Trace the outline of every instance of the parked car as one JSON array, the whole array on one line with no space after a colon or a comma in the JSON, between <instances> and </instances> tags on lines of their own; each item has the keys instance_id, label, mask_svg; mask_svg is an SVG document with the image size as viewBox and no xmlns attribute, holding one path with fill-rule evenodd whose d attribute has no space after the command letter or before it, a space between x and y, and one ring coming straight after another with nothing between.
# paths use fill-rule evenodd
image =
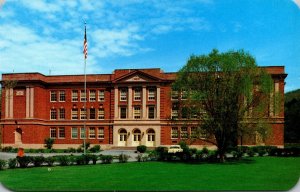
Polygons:
<instances>
[{"instance_id":1,"label":"parked car","mask_svg":"<svg viewBox=\"0 0 300 192\"><path fill-rule=\"evenodd\" d=\"M168 153L172 153L183 152L183 149L179 146L181 145L171 145L168 150Z\"/></svg>"}]
</instances>

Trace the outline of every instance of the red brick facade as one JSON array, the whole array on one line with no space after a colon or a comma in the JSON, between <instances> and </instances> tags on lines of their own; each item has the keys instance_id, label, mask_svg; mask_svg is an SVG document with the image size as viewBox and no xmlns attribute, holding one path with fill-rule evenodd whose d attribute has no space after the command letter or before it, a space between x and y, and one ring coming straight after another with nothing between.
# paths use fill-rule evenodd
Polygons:
<instances>
[{"instance_id":1,"label":"red brick facade","mask_svg":"<svg viewBox=\"0 0 300 192\"><path fill-rule=\"evenodd\" d=\"M158 69L133 69L129 70L115 70L113 74L87 75L87 93L86 112L87 120L84 120L84 75L46 76L38 73L2 74L2 81L13 80L18 84L12 89L3 86L2 96L1 125L3 146L11 146L29 148L42 148L45 138L52 137L56 139L54 147L59 148L77 147L83 143L84 137L84 124L86 128L86 141L92 144L100 144L103 148L118 147L133 147L141 144L151 147L176 144L187 135L191 135L191 127L182 128L179 121L177 125L172 125L169 120L172 114L171 84L175 79L177 73L165 73ZM265 144L283 146L284 110L282 105L279 112L273 114L272 123L272 133ZM268 72L272 74L275 90L283 95L284 91L284 80L286 76L284 72L284 67L264 67ZM208 142L198 141L192 144L199 146L209 146ZM254 145L258 142L248 140L246 144Z\"/></svg>"}]
</instances>

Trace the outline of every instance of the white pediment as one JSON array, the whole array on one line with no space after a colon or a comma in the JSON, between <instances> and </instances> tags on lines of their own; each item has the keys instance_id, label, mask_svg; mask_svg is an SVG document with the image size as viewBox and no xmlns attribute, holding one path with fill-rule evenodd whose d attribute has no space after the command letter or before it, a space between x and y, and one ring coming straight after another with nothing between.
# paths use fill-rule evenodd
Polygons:
<instances>
[{"instance_id":1,"label":"white pediment","mask_svg":"<svg viewBox=\"0 0 300 192\"><path fill-rule=\"evenodd\" d=\"M138 75L136 75L131 77L128 79L124 81L128 82L144 82L147 80L143 78Z\"/></svg>"}]
</instances>

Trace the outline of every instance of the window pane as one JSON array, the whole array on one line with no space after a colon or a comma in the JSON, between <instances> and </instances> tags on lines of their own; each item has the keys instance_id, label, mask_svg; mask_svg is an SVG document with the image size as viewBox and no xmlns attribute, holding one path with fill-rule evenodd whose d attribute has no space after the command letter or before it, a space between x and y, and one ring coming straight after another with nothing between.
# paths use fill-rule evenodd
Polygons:
<instances>
[{"instance_id":1,"label":"window pane","mask_svg":"<svg viewBox=\"0 0 300 192\"><path fill-rule=\"evenodd\" d=\"M95 119L96 115L96 113L95 108L90 108L90 118L88 119Z\"/></svg>"},{"instance_id":2,"label":"window pane","mask_svg":"<svg viewBox=\"0 0 300 192\"><path fill-rule=\"evenodd\" d=\"M81 90L80 97L80 101L84 102L85 100L86 102L86 94L84 90Z\"/></svg>"},{"instance_id":3,"label":"window pane","mask_svg":"<svg viewBox=\"0 0 300 192\"><path fill-rule=\"evenodd\" d=\"M64 102L65 100L65 91L59 91L59 100L60 102Z\"/></svg>"},{"instance_id":4,"label":"window pane","mask_svg":"<svg viewBox=\"0 0 300 192\"><path fill-rule=\"evenodd\" d=\"M148 109L148 118L150 119L154 119L155 115L155 107L153 106L149 106Z\"/></svg>"},{"instance_id":5,"label":"window pane","mask_svg":"<svg viewBox=\"0 0 300 192\"><path fill-rule=\"evenodd\" d=\"M98 130L98 139L104 139L104 128L103 127L99 127Z\"/></svg>"},{"instance_id":6,"label":"window pane","mask_svg":"<svg viewBox=\"0 0 300 192\"><path fill-rule=\"evenodd\" d=\"M56 138L57 134L56 128L50 128L50 138Z\"/></svg>"},{"instance_id":7,"label":"window pane","mask_svg":"<svg viewBox=\"0 0 300 192\"><path fill-rule=\"evenodd\" d=\"M59 111L59 118L61 119L65 119L65 109L64 108L60 108Z\"/></svg>"},{"instance_id":8,"label":"window pane","mask_svg":"<svg viewBox=\"0 0 300 192\"><path fill-rule=\"evenodd\" d=\"M89 130L89 138L91 139L95 139L96 137L95 131L95 127L90 127Z\"/></svg>"},{"instance_id":9,"label":"window pane","mask_svg":"<svg viewBox=\"0 0 300 192\"><path fill-rule=\"evenodd\" d=\"M65 138L65 128L61 127L59 129L59 138Z\"/></svg>"},{"instance_id":10,"label":"window pane","mask_svg":"<svg viewBox=\"0 0 300 192\"><path fill-rule=\"evenodd\" d=\"M178 128L176 127L172 127L171 132L171 138L173 139L178 138Z\"/></svg>"},{"instance_id":11,"label":"window pane","mask_svg":"<svg viewBox=\"0 0 300 192\"><path fill-rule=\"evenodd\" d=\"M52 120L57 119L57 110L55 109L51 109L50 112L50 119Z\"/></svg>"},{"instance_id":12,"label":"window pane","mask_svg":"<svg viewBox=\"0 0 300 192\"><path fill-rule=\"evenodd\" d=\"M188 134L187 127L181 127L181 138L183 139L187 139L188 138Z\"/></svg>"},{"instance_id":13,"label":"window pane","mask_svg":"<svg viewBox=\"0 0 300 192\"><path fill-rule=\"evenodd\" d=\"M72 101L76 102L77 100L78 102L78 90L72 90Z\"/></svg>"},{"instance_id":14,"label":"window pane","mask_svg":"<svg viewBox=\"0 0 300 192\"><path fill-rule=\"evenodd\" d=\"M135 106L134 109L134 119L140 119L141 117L141 108L139 106Z\"/></svg>"},{"instance_id":15,"label":"window pane","mask_svg":"<svg viewBox=\"0 0 300 192\"><path fill-rule=\"evenodd\" d=\"M103 108L99 108L98 111L98 119L104 119L105 115L104 117L104 109Z\"/></svg>"},{"instance_id":16,"label":"window pane","mask_svg":"<svg viewBox=\"0 0 300 192\"><path fill-rule=\"evenodd\" d=\"M81 108L80 111L80 119L86 119L86 109Z\"/></svg>"},{"instance_id":17,"label":"window pane","mask_svg":"<svg viewBox=\"0 0 300 192\"><path fill-rule=\"evenodd\" d=\"M155 88L149 88L148 91L148 100L150 101L155 100Z\"/></svg>"},{"instance_id":18,"label":"window pane","mask_svg":"<svg viewBox=\"0 0 300 192\"><path fill-rule=\"evenodd\" d=\"M72 130L71 137L74 139L78 137L78 128L74 127L72 127Z\"/></svg>"},{"instance_id":19,"label":"window pane","mask_svg":"<svg viewBox=\"0 0 300 192\"><path fill-rule=\"evenodd\" d=\"M121 107L120 110L120 115L121 113L120 118L122 119L126 119L127 117L127 108L125 107Z\"/></svg>"},{"instance_id":20,"label":"window pane","mask_svg":"<svg viewBox=\"0 0 300 192\"><path fill-rule=\"evenodd\" d=\"M127 101L127 89L121 89L120 92L120 101Z\"/></svg>"},{"instance_id":21,"label":"window pane","mask_svg":"<svg viewBox=\"0 0 300 192\"><path fill-rule=\"evenodd\" d=\"M73 114L71 114L72 116L73 121L74 119L78 119L78 109L72 109L72 111L71 113Z\"/></svg>"},{"instance_id":22,"label":"window pane","mask_svg":"<svg viewBox=\"0 0 300 192\"><path fill-rule=\"evenodd\" d=\"M104 94L104 90L99 90L98 93L98 101L104 101L104 97L105 99Z\"/></svg>"},{"instance_id":23,"label":"window pane","mask_svg":"<svg viewBox=\"0 0 300 192\"><path fill-rule=\"evenodd\" d=\"M82 138L82 139L86 137L85 129L86 128L82 127L80 129L80 138Z\"/></svg>"},{"instance_id":24,"label":"window pane","mask_svg":"<svg viewBox=\"0 0 300 192\"><path fill-rule=\"evenodd\" d=\"M135 88L134 91L134 100L136 101L140 101L141 99L141 89L139 88Z\"/></svg>"},{"instance_id":25,"label":"window pane","mask_svg":"<svg viewBox=\"0 0 300 192\"><path fill-rule=\"evenodd\" d=\"M96 90L90 90L89 97L89 101L92 102L96 101Z\"/></svg>"},{"instance_id":26,"label":"window pane","mask_svg":"<svg viewBox=\"0 0 300 192\"><path fill-rule=\"evenodd\" d=\"M50 101L53 102L57 101L57 96L56 91L51 91L50 94Z\"/></svg>"}]
</instances>

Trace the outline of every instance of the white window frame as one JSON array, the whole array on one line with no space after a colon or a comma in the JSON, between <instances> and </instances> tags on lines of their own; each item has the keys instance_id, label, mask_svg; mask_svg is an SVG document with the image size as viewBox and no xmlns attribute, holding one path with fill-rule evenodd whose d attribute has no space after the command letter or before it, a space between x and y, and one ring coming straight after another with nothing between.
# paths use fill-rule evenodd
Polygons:
<instances>
[{"instance_id":1,"label":"white window frame","mask_svg":"<svg viewBox=\"0 0 300 192\"><path fill-rule=\"evenodd\" d=\"M141 106L134 106L133 109L133 115L134 119L141 119Z\"/></svg>"},{"instance_id":2,"label":"white window frame","mask_svg":"<svg viewBox=\"0 0 300 192\"><path fill-rule=\"evenodd\" d=\"M59 93L59 102L65 102L66 100L66 92L64 90L60 90Z\"/></svg>"},{"instance_id":3,"label":"white window frame","mask_svg":"<svg viewBox=\"0 0 300 192\"><path fill-rule=\"evenodd\" d=\"M64 139L65 138L65 127L60 127L58 128L58 137L59 139ZM62 136L62 135L64 135ZM63 131L62 130L63 130ZM61 131L62 131L62 132Z\"/></svg>"},{"instance_id":4,"label":"white window frame","mask_svg":"<svg viewBox=\"0 0 300 192\"><path fill-rule=\"evenodd\" d=\"M140 101L141 100L141 96L142 92L141 88L134 88L134 101Z\"/></svg>"},{"instance_id":5,"label":"white window frame","mask_svg":"<svg viewBox=\"0 0 300 192\"><path fill-rule=\"evenodd\" d=\"M152 88L148 88L148 101L155 101L155 98L156 92L155 88L151 87Z\"/></svg>"},{"instance_id":6,"label":"white window frame","mask_svg":"<svg viewBox=\"0 0 300 192\"><path fill-rule=\"evenodd\" d=\"M71 139L77 139L78 137L78 128L76 127L72 127L71 130ZM76 134L76 138L75 136Z\"/></svg>"},{"instance_id":7,"label":"white window frame","mask_svg":"<svg viewBox=\"0 0 300 192\"><path fill-rule=\"evenodd\" d=\"M59 110L59 116L58 114L59 119L65 119L65 109L63 108L59 108L58 112Z\"/></svg>"},{"instance_id":8,"label":"white window frame","mask_svg":"<svg viewBox=\"0 0 300 192\"><path fill-rule=\"evenodd\" d=\"M96 100L96 90L90 90L89 93L89 101L91 102L95 102Z\"/></svg>"},{"instance_id":9,"label":"white window frame","mask_svg":"<svg viewBox=\"0 0 300 192\"><path fill-rule=\"evenodd\" d=\"M96 139L96 128L94 127L89 127L89 139Z\"/></svg>"},{"instance_id":10,"label":"white window frame","mask_svg":"<svg viewBox=\"0 0 300 192\"><path fill-rule=\"evenodd\" d=\"M72 90L72 102L78 102L78 93L79 95L78 91L79 90Z\"/></svg>"},{"instance_id":11,"label":"white window frame","mask_svg":"<svg viewBox=\"0 0 300 192\"><path fill-rule=\"evenodd\" d=\"M148 107L148 119L155 119L156 115L156 111L155 106L151 105L149 106ZM153 118L150 118L150 108L153 108Z\"/></svg>"},{"instance_id":12,"label":"white window frame","mask_svg":"<svg viewBox=\"0 0 300 192\"><path fill-rule=\"evenodd\" d=\"M98 128L97 132L98 130L97 137L99 139L104 139L104 127L98 127Z\"/></svg>"},{"instance_id":13,"label":"white window frame","mask_svg":"<svg viewBox=\"0 0 300 192\"><path fill-rule=\"evenodd\" d=\"M94 108L90 108L89 111L89 119L93 120L96 119L96 109ZM91 118L91 116L92 112L90 111L94 110L94 118Z\"/></svg>"},{"instance_id":14,"label":"white window frame","mask_svg":"<svg viewBox=\"0 0 300 192\"><path fill-rule=\"evenodd\" d=\"M73 109L71 109L71 118L72 120L78 120L79 117L78 117L78 108L73 108ZM76 114L76 118L74 118L75 117L75 114ZM76 113L75 112L76 112Z\"/></svg>"},{"instance_id":15,"label":"white window frame","mask_svg":"<svg viewBox=\"0 0 300 192\"><path fill-rule=\"evenodd\" d=\"M50 92L50 102L57 102L57 92L53 90L51 91Z\"/></svg>"},{"instance_id":16,"label":"white window frame","mask_svg":"<svg viewBox=\"0 0 300 192\"><path fill-rule=\"evenodd\" d=\"M172 127L171 130L171 139L178 139L179 135L178 127Z\"/></svg>"},{"instance_id":17,"label":"white window frame","mask_svg":"<svg viewBox=\"0 0 300 192\"><path fill-rule=\"evenodd\" d=\"M50 109L50 120L56 120L57 118L57 109ZM54 116L55 116L55 117L54 118Z\"/></svg>"},{"instance_id":18,"label":"white window frame","mask_svg":"<svg viewBox=\"0 0 300 192\"><path fill-rule=\"evenodd\" d=\"M51 127L50 130L50 138L54 138L53 139L57 138L57 129L55 127ZM53 136L54 135L56 136Z\"/></svg>"},{"instance_id":19,"label":"white window frame","mask_svg":"<svg viewBox=\"0 0 300 192\"><path fill-rule=\"evenodd\" d=\"M105 100L105 91L103 90L98 90L98 101L100 102L104 102Z\"/></svg>"},{"instance_id":20,"label":"white window frame","mask_svg":"<svg viewBox=\"0 0 300 192\"><path fill-rule=\"evenodd\" d=\"M128 113L127 107L122 106L124 107L122 107L121 105L120 110L120 119L126 119L128 115L127 113ZM126 118L122 118L122 114L121 116L122 112L122 108L126 110L125 117Z\"/></svg>"},{"instance_id":21,"label":"white window frame","mask_svg":"<svg viewBox=\"0 0 300 192\"><path fill-rule=\"evenodd\" d=\"M85 90L81 90L80 93L80 100L81 102L85 102L87 97Z\"/></svg>"},{"instance_id":22,"label":"white window frame","mask_svg":"<svg viewBox=\"0 0 300 192\"><path fill-rule=\"evenodd\" d=\"M178 100L179 96L179 92L175 90L172 90L171 93L171 100Z\"/></svg>"},{"instance_id":23,"label":"white window frame","mask_svg":"<svg viewBox=\"0 0 300 192\"><path fill-rule=\"evenodd\" d=\"M87 109L83 108L81 108L80 111L80 119L82 120L86 120L87 118Z\"/></svg>"},{"instance_id":24,"label":"white window frame","mask_svg":"<svg viewBox=\"0 0 300 192\"><path fill-rule=\"evenodd\" d=\"M188 128L186 127L181 127L180 132L180 138L183 139L188 139Z\"/></svg>"},{"instance_id":25,"label":"white window frame","mask_svg":"<svg viewBox=\"0 0 300 192\"><path fill-rule=\"evenodd\" d=\"M123 88L121 88L120 91L120 101L127 101L127 91L128 93L127 89Z\"/></svg>"},{"instance_id":26,"label":"white window frame","mask_svg":"<svg viewBox=\"0 0 300 192\"><path fill-rule=\"evenodd\" d=\"M80 139L85 139L86 137L86 133L85 129L87 128L81 127L80 130Z\"/></svg>"},{"instance_id":27,"label":"white window frame","mask_svg":"<svg viewBox=\"0 0 300 192\"><path fill-rule=\"evenodd\" d=\"M100 120L105 118L105 112L104 108L99 108L98 111L98 119L100 119Z\"/></svg>"}]
</instances>

